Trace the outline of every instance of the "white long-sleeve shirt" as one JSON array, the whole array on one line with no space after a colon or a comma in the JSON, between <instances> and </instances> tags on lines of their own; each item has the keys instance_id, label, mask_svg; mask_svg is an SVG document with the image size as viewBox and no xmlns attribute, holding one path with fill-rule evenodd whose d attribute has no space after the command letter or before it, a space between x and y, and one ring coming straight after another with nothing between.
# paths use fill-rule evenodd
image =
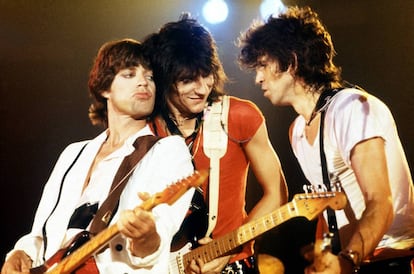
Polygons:
<instances>
[{"instance_id":1,"label":"white long-sleeve shirt","mask_svg":"<svg viewBox=\"0 0 414 274\"><path fill-rule=\"evenodd\" d=\"M67 226L70 218L76 208L86 202L99 202L99 206L106 198L114 177L124 157L128 155L134 150L133 143L138 136L153 135L147 126L127 140L124 145L101 161L91 175L87 188L82 191L93 161L99 149L107 136L106 131L99 135L95 139L71 144L61 154L45 186L35 217L31 232L18 240L14 248L9 254L15 250L23 250L34 260L34 266L40 265L44 263L42 258L44 250L42 229L46 220L47 247L45 254L46 260L58 251L74 233L68 234ZM142 258L132 256L128 247L128 241L119 234L110 242L109 247L94 257L100 273L167 273L171 238L178 230L190 204L193 191L192 189L172 205L161 204L152 210L155 218L157 231L161 238L161 243L159 249L149 256ZM169 185L193 173L193 166L191 162L191 156L182 138L178 136L171 136L159 140L141 160L130 178L121 195L118 209L111 223L115 223L121 210L136 208L142 202L138 197L137 192L147 192L151 194L161 192ZM84 145L85 147L75 162L74 161Z\"/></svg>"}]
</instances>

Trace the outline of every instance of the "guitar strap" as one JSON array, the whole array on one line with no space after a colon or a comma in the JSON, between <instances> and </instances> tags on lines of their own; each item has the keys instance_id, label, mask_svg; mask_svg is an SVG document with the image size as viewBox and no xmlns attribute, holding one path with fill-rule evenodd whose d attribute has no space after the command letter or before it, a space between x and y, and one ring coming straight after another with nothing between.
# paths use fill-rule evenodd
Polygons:
<instances>
[{"instance_id":1,"label":"guitar strap","mask_svg":"<svg viewBox=\"0 0 414 274\"><path fill-rule=\"evenodd\" d=\"M328 192L332 189L327 167L326 157L324 151L324 144L323 140L324 132L324 121L326 110L332 98L339 90L334 88L333 90L329 90L325 91L321 94L317 104L322 104L320 110L321 114L319 139L320 143L320 153L322 172L323 180ZM327 209L327 213L329 232L333 234L333 236L331 240L332 244L332 254L338 254L341 249L339 234L335 212L334 210L328 207Z\"/></svg>"},{"instance_id":2,"label":"guitar strap","mask_svg":"<svg viewBox=\"0 0 414 274\"><path fill-rule=\"evenodd\" d=\"M220 158L223 157L227 150L227 144L228 140L227 136L229 103L229 96L223 96L221 101L215 102L207 108L205 118L204 116L203 135L203 147L205 155L210 158L209 189L209 203L208 228L205 235L210 236L216 224L217 220L219 190Z\"/></svg>"},{"instance_id":3,"label":"guitar strap","mask_svg":"<svg viewBox=\"0 0 414 274\"><path fill-rule=\"evenodd\" d=\"M113 180L109 194L98 210L93 220L89 231L95 235L108 226L118 207L120 195L125 186L136 167L138 163L149 150L161 137L150 135L141 136L136 139L134 143L135 150L129 155L124 158Z\"/></svg>"}]
</instances>

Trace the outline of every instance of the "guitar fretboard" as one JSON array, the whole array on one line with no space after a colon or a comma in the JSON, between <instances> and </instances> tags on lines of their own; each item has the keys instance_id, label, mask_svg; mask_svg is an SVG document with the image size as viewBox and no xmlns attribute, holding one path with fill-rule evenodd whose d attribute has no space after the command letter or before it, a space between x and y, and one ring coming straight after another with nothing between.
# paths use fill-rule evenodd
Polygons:
<instances>
[{"instance_id":1,"label":"guitar fretboard","mask_svg":"<svg viewBox=\"0 0 414 274\"><path fill-rule=\"evenodd\" d=\"M325 209L329 203L331 198L335 198L336 194L331 193L322 195L318 194L314 196L306 194L301 195L301 194L296 195L292 201L282 206L275 211L261 217L243 225L237 229L205 245L199 247L186 254L183 255L183 262L186 264L190 263L192 259L202 259L205 263L228 253L237 247L253 239L286 221L292 218L301 216L312 219Z\"/></svg>"}]
</instances>

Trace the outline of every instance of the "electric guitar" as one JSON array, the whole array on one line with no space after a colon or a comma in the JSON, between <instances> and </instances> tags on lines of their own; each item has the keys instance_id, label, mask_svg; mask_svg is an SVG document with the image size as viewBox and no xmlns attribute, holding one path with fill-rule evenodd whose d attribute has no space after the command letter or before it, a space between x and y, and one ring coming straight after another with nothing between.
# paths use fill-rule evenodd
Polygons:
<instances>
[{"instance_id":1,"label":"electric guitar","mask_svg":"<svg viewBox=\"0 0 414 274\"><path fill-rule=\"evenodd\" d=\"M296 194L292 201L282 206L276 210L250 222L245 224L221 237L201 246L191 250L191 243L189 243L177 252L172 252L170 257L169 270L170 274L184 274L186 267L190 264L192 260L201 259L204 263L209 262L218 257L228 254L237 247L255 238L269 230L292 218L302 216L310 220L314 219L318 215L324 210L329 207L335 210L341 209L345 207L347 200L344 192L319 192L315 193L310 193Z\"/></svg>"},{"instance_id":2,"label":"electric guitar","mask_svg":"<svg viewBox=\"0 0 414 274\"><path fill-rule=\"evenodd\" d=\"M82 265L87 261L98 251L117 235L120 233L116 224L112 224L93 237L87 231L83 231L76 235L70 243L56 253L41 266L30 269L30 274L36 274L45 273L50 274L77 273L82 272ZM208 170L195 171L193 174L169 186L161 192L155 194L133 210L136 211L139 209L148 211L152 209L156 206L162 203L172 204L177 200L192 187L198 187L204 182L208 175Z\"/></svg>"}]
</instances>

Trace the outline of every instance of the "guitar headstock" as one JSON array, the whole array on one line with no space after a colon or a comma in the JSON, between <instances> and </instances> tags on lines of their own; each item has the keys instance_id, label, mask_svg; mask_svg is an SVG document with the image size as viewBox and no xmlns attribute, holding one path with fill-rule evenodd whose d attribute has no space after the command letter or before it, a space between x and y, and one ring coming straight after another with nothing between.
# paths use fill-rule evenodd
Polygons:
<instances>
[{"instance_id":1,"label":"guitar headstock","mask_svg":"<svg viewBox=\"0 0 414 274\"><path fill-rule=\"evenodd\" d=\"M189 176L182 179L170 185L165 189L161 192L155 194L143 203L141 204L140 208L142 209L149 210L158 205L162 203L166 203L170 205L176 201L188 190L192 187L196 187L200 186L205 181L209 174L208 170L195 171L195 172Z\"/></svg>"},{"instance_id":2,"label":"guitar headstock","mask_svg":"<svg viewBox=\"0 0 414 274\"><path fill-rule=\"evenodd\" d=\"M314 219L318 215L324 210L329 207L335 210L343 209L346 205L347 199L343 192L313 192L311 193L306 193L296 194L293 199L297 206L301 216L304 216L310 220Z\"/></svg>"}]
</instances>

